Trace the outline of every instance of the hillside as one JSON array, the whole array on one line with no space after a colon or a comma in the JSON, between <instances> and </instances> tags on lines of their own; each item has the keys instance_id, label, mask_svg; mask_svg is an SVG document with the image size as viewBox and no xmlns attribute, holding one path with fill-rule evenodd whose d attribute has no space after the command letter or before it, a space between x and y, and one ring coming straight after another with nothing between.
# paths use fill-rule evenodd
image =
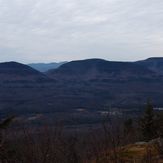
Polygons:
<instances>
[{"instance_id":1,"label":"hillside","mask_svg":"<svg viewBox=\"0 0 163 163\"><path fill-rule=\"evenodd\" d=\"M43 91L42 87L46 87L45 91L47 88L47 84L53 81L50 79L45 75L26 65L20 63L14 62L6 62L4 63L0 63L0 113L1 111L0 117L7 114L8 115L14 114L15 115L19 114L20 112L23 113L27 114L32 112L39 111L43 108L39 107L42 105L44 107L42 104L43 102ZM46 104L47 106L47 102L45 102Z\"/></svg>"},{"instance_id":2,"label":"hillside","mask_svg":"<svg viewBox=\"0 0 163 163\"><path fill-rule=\"evenodd\" d=\"M137 143L128 145L121 147L118 148L113 151L109 150L102 154L101 155L98 161L97 160L93 160L89 162L92 163L108 163L106 162L112 163L116 162L133 163L140 163L144 162L151 163L149 162L155 163L155 162L159 163L163 163L163 159L160 154L157 144L147 143L143 142L139 142ZM115 154L116 156L116 161L115 158ZM114 153L115 152L117 153Z\"/></svg>"},{"instance_id":3,"label":"hillside","mask_svg":"<svg viewBox=\"0 0 163 163\"><path fill-rule=\"evenodd\" d=\"M62 94L64 101L72 104L71 107L75 108L79 107L84 108L94 108L98 109L102 108L106 105L111 105L114 107L142 106L148 98L154 99L154 104L159 105L163 105L162 101L160 97L163 96L162 89L163 91L162 80L163 82L162 76L147 68L143 66L136 63L128 62L114 62L98 59L87 59L89 60L73 61L65 64L61 66L57 69L48 71L47 74L50 77L56 80L60 83L61 93L63 90L64 98Z\"/></svg>"},{"instance_id":4,"label":"hillside","mask_svg":"<svg viewBox=\"0 0 163 163\"><path fill-rule=\"evenodd\" d=\"M87 59L89 60L73 61L65 64L61 66L57 69L48 71L48 75L53 78L58 79L67 79L72 80L70 79L83 80L94 80L92 79L99 80L105 79L108 80L129 80L152 79L157 78L157 75L151 70L143 66L135 64L136 63L126 62L113 62L100 59Z\"/></svg>"},{"instance_id":5,"label":"hillside","mask_svg":"<svg viewBox=\"0 0 163 163\"><path fill-rule=\"evenodd\" d=\"M157 73L158 74L163 75L163 57L151 57L153 58L148 58L148 59L136 62L136 63L145 67Z\"/></svg>"},{"instance_id":6,"label":"hillside","mask_svg":"<svg viewBox=\"0 0 163 163\"><path fill-rule=\"evenodd\" d=\"M26 65L14 62L4 63L0 63L0 83L1 81L0 90L0 100L1 98L0 108L4 114L9 113L21 113L25 114L29 113L42 114L50 114L58 112L62 112L65 120L65 114L67 119L71 119L74 113L77 121L82 121L83 116L85 120L90 120L90 116L94 121L100 117L102 112L108 109L108 105L113 108L113 110L117 108L130 110L130 113L137 114L131 111L137 108L141 109L148 98L152 99L155 107L163 107L163 84L162 86L163 77L157 73L142 65L130 62L114 62L98 59L87 59L89 60L74 61L64 64L58 68L51 70L44 74Z\"/></svg>"},{"instance_id":7,"label":"hillside","mask_svg":"<svg viewBox=\"0 0 163 163\"><path fill-rule=\"evenodd\" d=\"M3 63L0 63L0 82L9 81L7 82L18 81L35 81L35 82L37 81L48 80L48 78L46 76L32 68L26 65L20 63L14 62L7 62Z\"/></svg>"}]
</instances>

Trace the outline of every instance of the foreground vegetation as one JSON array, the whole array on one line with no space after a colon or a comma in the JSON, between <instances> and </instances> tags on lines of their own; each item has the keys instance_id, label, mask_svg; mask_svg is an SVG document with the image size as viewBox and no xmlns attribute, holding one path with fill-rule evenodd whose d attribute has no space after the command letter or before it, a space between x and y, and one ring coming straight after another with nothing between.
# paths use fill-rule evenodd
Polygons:
<instances>
[{"instance_id":1,"label":"foreground vegetation","mask_svg":"<svg viewBox=\"0 0 163 163\"><path fill-rule=\"evenodd\" d=\"M0 163L122 163L136 163L153 163L162 161L163 149L162 143L163 131L163 117L161 112L154 112L152 105L148 103L144 114L141 118L133 119L111 119L108 114L104 120L99 127L94 128L90 128L84 131L76 130L70 131L65 129L61 124L57 124L53 127L43 126L45 127L29 128L24 126L18 127L19 126L9 127L9 124L14 123L14 117L12 117L2 121L0 124Z\"/></svg>"}]
</instances>

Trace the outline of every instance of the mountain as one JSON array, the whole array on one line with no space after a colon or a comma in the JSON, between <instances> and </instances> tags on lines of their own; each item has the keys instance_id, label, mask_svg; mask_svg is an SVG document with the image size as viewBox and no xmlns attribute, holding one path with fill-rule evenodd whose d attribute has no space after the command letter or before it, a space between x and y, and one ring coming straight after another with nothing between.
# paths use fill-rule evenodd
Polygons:
<instances>
[{"instance_id":1,"label":"mountain","mask_svg":"<svg viewBox=\"0 0 163 163\"><path fill-rule=\"evenodd\" d=\"M59 97L66 103L72 104L71 107L73 108L77 107L86 108L103 108L103 106L108 104L114 107L119 107L136 106L144 104L148 98L153 99L155 104L159 105L163 105L162 99L163 95L163 78L158 74L144 66L136 63L130 62L115 62L98 59L90 59L86 60L74 61L64 64L57 69L48 71L47 74L50 77L56 80L60 83L61 92L63 91L64 96Z\"/></svg>"},{"instance_id":2,"label":"mountain","mask_svg":"<svg viewBox=\"0 0 163 163\"><path fill-rule=\"evenodd\" d=\"M50 79L44 74L26 65L20 63L14 62L6 62L4 63L0 63L0 117L4 115L2 114L9 115L16 115L20 113L25 113L25 114L37 112L43 112L43 110L46 110L47 103L46 99L44 103L44 100L46 96L45 94L47 93L48 85L49 84L54 81Z\"/></svg>"},{"instance_id":3,"label":"mountain","mask_svg":"<svg viewBox=\"0 0 163 163\"><path fill-rule=\"evenodd\" d=\"M53 62L54 63L36 63L28 64L29 66L41 72L45 72L51 69L55 69L59 67L63 64L68 63L66 62L61 62L57 63Z\"/></svg>"},{"instance_id":4,"label":"mountain","mask_svg":"<svg viewBox=\"0 0 163 163\"><path fill-rule=\"evenodd\" d=\"M26 81L32 81L30 82L36 81L34 82L38 81L41 81L48 80L48 77L47 77L38 71L26 65L20 63L14 62L3 62L5 63L0 63L0 82L6 82L21 81L19 82Z\"/></svg>"},{"instance_id":5,"label":"mountain","mask_svg":"<svg viewBox=\"0 0 163 163\"><path fill-rule=\"evenodd\" d=\"M0 108L1 112L25 114L33 113L50 114L51 117L55 112L55 116L59 114L64 116L63 119L66 117L73 116L73 114L80 114L79 119L81 115L78 110L85 110L82 115L88 119L91 117L96 119L95 117L100 114L99 111L103 111L108 109L108 106L114 108L128 109L133 113L134 108L141 108L149 98L152 99L154 106L159 107L163 107L163 76L157 73L143 64L140 64L136 62L115 62L98 59L89 59L83 60L69 62L62 65L56 69L50 70L45 73L41 73L26 65L14 62L2 63L0 65Z\"/></svg>"},{"instance_id":6,"label":"mountain","mask_svg":"<svg viewBox=\"0 0 163 163\"><path fill-rule=\"evenodd\" d=\"M163 75L163 57L151 57L153 58L149 58L145 60L139 61L136 62L136 63L145 67L157 73L158 74Z\"/></svg>"},{"instance_id":7,"label":"mountain","mask_svg":"<svg viewBox=\"0 0 163 163\"><path fill-rule=\"evenodd\" d=\"M101 79L116 80L135 80L157 78L157 75L151 70L145 67L144 66L129 62L118 62L108 61L100 59L89 59L85 60L75 61L69 62L61 66L57 69L50 70L46 73L51 77L57 79L63 79L90 80L96 79L97 80Z\"/></svg>"}]
</instances>

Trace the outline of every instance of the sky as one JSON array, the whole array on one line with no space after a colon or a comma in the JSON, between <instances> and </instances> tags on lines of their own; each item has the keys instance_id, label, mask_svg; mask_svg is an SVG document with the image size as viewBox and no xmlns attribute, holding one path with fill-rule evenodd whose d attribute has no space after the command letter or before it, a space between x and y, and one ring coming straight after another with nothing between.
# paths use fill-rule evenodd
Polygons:
<instances>
[{"instance_id":1,"label":"sky","mask_svg":"<svg viewBox=\"0 0 163 163\"><path fill-rule=\"evenodd\" d=\"M109 60L128 61L140 60L150 57L163 57L163 0L0 0L0 62L13 60L25 63L38 62L45 62L66 61L93 58L101 58Z\"/></svg>"}]
</instances>

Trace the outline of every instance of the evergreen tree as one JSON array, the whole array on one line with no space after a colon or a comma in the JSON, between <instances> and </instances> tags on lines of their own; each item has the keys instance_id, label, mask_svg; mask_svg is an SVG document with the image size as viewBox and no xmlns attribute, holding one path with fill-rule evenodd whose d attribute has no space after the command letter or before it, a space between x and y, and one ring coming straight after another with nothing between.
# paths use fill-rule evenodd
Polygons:
<instances>
[{"instance_id":1,"label":"evergreen tree","mask_svg":"<svg viewBox=\"0 0 163 163\"><path fill-rule=\"evenodd\" d=\"M152 105L148 100L146 107L145 112L140 124L142 135L145 141L148 141L156 137L157 133L157 129L154 127L156 127L155 124L155 117L154 110Z\"/></svg>"},{"instance_id":2,"label":"evergreen tree","mask_svg":"<svg viewBox=\"0 0 163 163\"><path fill-rule=\"evenodd\" d=\"M124 126L124 134L127 135L131 133L132 131L133 133L133 120L131 119L127 119L126 121L125 119Z\"/></svg>"}]
</instances>

